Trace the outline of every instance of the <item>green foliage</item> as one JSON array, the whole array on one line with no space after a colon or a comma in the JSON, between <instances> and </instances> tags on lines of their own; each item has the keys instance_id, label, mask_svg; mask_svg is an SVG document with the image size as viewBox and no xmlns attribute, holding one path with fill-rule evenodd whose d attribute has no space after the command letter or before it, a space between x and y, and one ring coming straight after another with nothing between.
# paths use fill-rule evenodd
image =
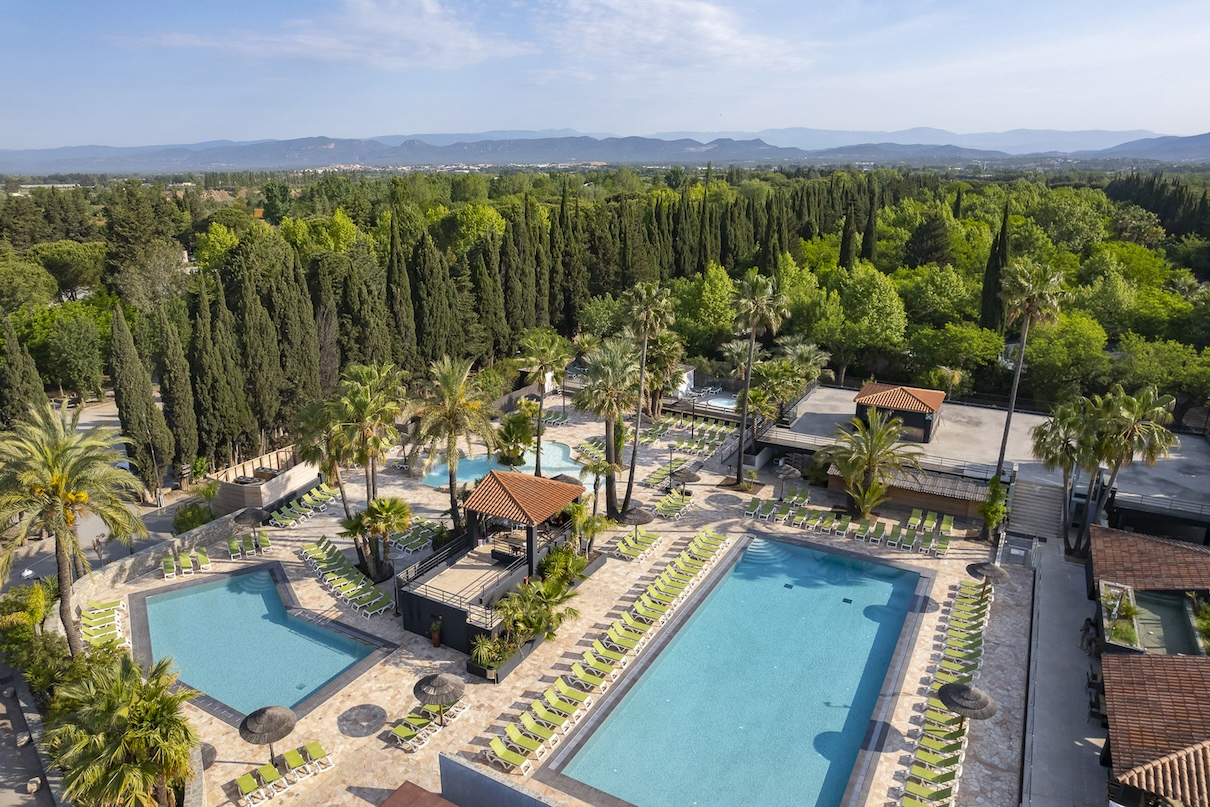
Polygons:
<instances>
[{"instance_id":1,"label":"green foliage","mask_svg":"<svg viewBox=\"0 0 1210 807\"><path fill-rule=\"evenodd\" d=\"M26 418L32 408L46 404L47 398L37 368L25 345L19 341L11 320L6 315L3 319L3 343L0 347L0 426L11 428L18 421Z\"/></svg>"},{"instance_id":2,"label":"green foliage","mask_svg":"<svg viewBox=\"0 0 1210 807\"><path fill-rule=\"evenodd\" d=\"M581 318L580 323L584 331L599 338L603 338L613 335L619 328L620 303L610 294L592 297L584 303L581 309Z\"/></svg>"},{"instance_id":3,"label":"green foliage","mask_svg":"<svg viewBox=\"0 0 1210 807\"><path fill-rule=\"evenodd\" d=\"M996 332L965 323L950 323L939 329L922 328L914 332L909 340L909 349L914 364L919 368L928 369L940 366L971 370L991 364L999 357L1004 348L1004 339Z\"/></svg>"},{"instance_id":4,"label":"green foliage","mask_svg":"<svg viewBox=\"0 0 1210 807\"><path fill-rule=\"evenodd\" d=\"M1108 339L1104 328L1091 317L1081 312L1075 311L1069 314L1061 314L1057 324L1038 328L1030 337L1025 353L1027 387L1033 397L1045 400L1062 400L1080 395L1100 385L1107 375L1110 367L1110 357L1105 351Z\"/></svg>"},{"instance_id":5,"label":"green foliage","mask_svg":"<svg viewBox=\"0 0 1210 807\"><path fill-rule=\"evenodd\" d=\"M952 264L954 260L950 244L949 224L943 215L936 211L927 211L920 223L913 231L905 246L904 258L906 265L913 268L929 264L943 265Z\"/></svg>"},{"instance_id":6,"label":"green foliage","mask_svg":"<svg viewBox=\"0 0 1210 807\"><path fill-rule=\"evenodd\" d=\"M10 313L26 305L45 305L51 301L59 288L54 278L39 263L20 258L7 243L0 241L0 313Z\"/></svg>"},{"instance_id":7,"label":"green foliage","mask_svg":"<svg viewBox=\"0 0 1210 807\"><path fill-rule=\"evenodd\" d=\"M80 308L63 306L53 318L45 340L45 350L49 357L47 369L50 379L86 401L102 389L104 359L102 339L102 333L95 318Z\"/></svg>"},{"instance_id":8,"label":"green foliage","mask_svg":"<svg viewBox=\"0 0 1210 807\"><path fill-rule=\"evenodd\" d=\"M173 436L166 425L164 417L154 400L150 376L138 354L120 306L115 306L111 322L111 375L115 399L123 434L126 438L127 452L135 470L148 490L155 491L161 487L165 470L173 455L175 446Z\"/></svg>"},{"instance_id":9,"label":"green foliage","mask_svg":"<svg viewBox=\"0 0 1210 807\"><path fill-rule=\"evenodd\" d=\"M81 243L70 239L34 245L27 253L27 257L41 265L56 281L58 297L62 299L76 299L79 294L91 292L100 286L102 267L105 255L105 244L101 242Z\"/></svg>"},{"instance_id":10,"label":"green foliage","mask_svg":"<svg viewBox=\"0 0 1210 807\"><path fill-rule=\"evenodd\" d=\"M843 479L854 506L862 518L868 517L874 508L886 500L893 474L920 474L919 458L923 454L919 446L899 442L903 433L902 419L870 408L864 417L852 418L847 425L838 426L834 443L819 450L815 455L816 463L826 467L834 465Z\"/></svg>"},{"instance_id":11,"label":"green foliage","mask_svg":"<svg viewBox=\"0 0 1210 807\"><path fill-rule=\"evenodd\" d=\"M978 511L989 532L992 533L1008 517L1007 494L998 478L992 478L989 483L987 496L979 506Z\"/></svg>"},{"instance_id":12,"label":"green foliage","mask_svg":"<svg viewBox=\"0 0 1210 807\"><path fill-rule=\"evenodd\" d=\"M931 264L915 269L900 269L893 277L898 291L903 301L905 312L910 322L930 324L937 327L973 318L974 313L975 297L967 283L959 273L950 266L941 266Z\"/></svg>"},{"instance_id":13,"label":"green foliage","mask_svg":"<svg viewBox=\"0 0 1210 807\"><path fill-rule=\"evenodd\" d=\"M172 523L173 533L179 535L194 529L213 520L214 515L209 505L204 503L190 502L181 506L174 515Z\"/></svg>"},{"instance_id":14,"label":"green foliage","mask_svg":"<svg viewBox=\"0 0 1210 807\"><path fill-rule=\"evenodd\" d=\"M498 457L500 462L512 466L523 464L525 453L534 446L535 434L532 418L523 412L514 412L502 417L500 426L496 431L496 444L499 451Z\"/></svg>"},{"instance_id":15,"label":"green foliage","mask_svg":"<svg viewBox=\"0 0 1210 807\"><path fill-rule=\"evenodd\" d=\"M1043 228L1052 241L1078 255L1103 240L1105 236L1104 218L1108 211L1108 205L1101 192L1084 189L1058 188L1044 195L1039 203L1031 213L1032 218Z\"/></svg>"}]
</instances>

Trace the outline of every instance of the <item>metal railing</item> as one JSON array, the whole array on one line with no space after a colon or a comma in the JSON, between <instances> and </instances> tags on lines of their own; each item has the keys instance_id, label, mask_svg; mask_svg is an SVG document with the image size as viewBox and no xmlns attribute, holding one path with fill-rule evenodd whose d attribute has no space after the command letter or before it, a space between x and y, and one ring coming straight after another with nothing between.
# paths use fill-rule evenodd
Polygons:
<instances>
[{"instance_id":1,"label":"metal railing","mask_svg":"<svg viewBox=\"0 0 1210 807\"><path fill-rule=\"evenodd\" d=\"M397 575L398 580L406 588L410 588L413 582L449 560L454 555L469 548L470 539L468 534L464 534L461 538L456 538L427 558L405 569Z\"/></svg>"},{"instance_id":2,"label":"metal railing","mask_svg":"<svg viewBox=\"0 0 1210 807\"><path fill-rule=\"evenodd\" d=\"M1116 492L1113 497L1112 503L1115 508L1123 508L1143 510L1156 513L1177 514L1200 518L1210 516L1210 505L1191 501L1164 497L1145 496L1140 494Z\"/></svg>"}]
</instances>

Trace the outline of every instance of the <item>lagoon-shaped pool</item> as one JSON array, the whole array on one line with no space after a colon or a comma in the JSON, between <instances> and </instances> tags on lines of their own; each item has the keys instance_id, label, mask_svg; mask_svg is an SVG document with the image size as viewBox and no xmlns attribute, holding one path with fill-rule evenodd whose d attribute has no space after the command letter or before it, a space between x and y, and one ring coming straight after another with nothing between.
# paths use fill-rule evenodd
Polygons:
<instances>
[{"instance_id":1,"label":"lagoon-shaped pool","mask_svg":"<svg viewBox=\"0 0 1210 807\"><path fill-rule=\"evenodd\" d=\"M532 450L527 452L523 464L513 467L500 463L495 457L484 452L471 457L464 457L459 460L457 470L457 480L459 485L466 484L482 477L492 470L511 470L533 474L535 454ZM567 444L556 442L544 442L542 446L542 472L545 477L552 477L562 473L577 477L582 466L572 459L572 450ZM449 470L447 464L443 462L434 465L422 480L424 484L433 487L448 486Z\"/></svg>"}]
</instances>

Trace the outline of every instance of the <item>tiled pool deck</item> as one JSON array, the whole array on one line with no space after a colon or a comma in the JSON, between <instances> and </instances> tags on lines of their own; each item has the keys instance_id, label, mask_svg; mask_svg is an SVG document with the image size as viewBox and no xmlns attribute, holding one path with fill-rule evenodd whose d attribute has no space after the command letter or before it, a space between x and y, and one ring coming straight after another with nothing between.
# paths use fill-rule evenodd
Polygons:
<instances>
[{"instance_id":1,"label":"tiled pool deck","mask_svg":"<svg viewBox=\"0 0 1210 807\"><path fill-rule=\"evenodd\" d=\"M904 659L900 688L888 694L894 707L885 718L890 727L866 772L869 804L887 804L913 746L909 737L918 704L924 702L941 603L953 585L968 578L967 564L988 558L987 546L974 541L955 541L947 558L939 559L812 533L741 516L750 496L717 487L722 478L702 470L702 481L691 486L697 503L677 522L654 521L647 529L665 536L654 554L640 563L611 559L583 585L573 603L581 617L561 627L558 637L543 644L500 685L467 676L464 655L448 648L433 648L428 638L407 633L389 611L366 621L324 590L294 550L324 534L336 539L343 510L338 503L294 530L272 530L275 551L265 559L280 561L302 609L357 627L399 647L300 719L292 736L277 745L279 751L318 739L334 757L335 769L304 780L273 802L301 805L379 805L405 778L439 793L438 755L443 752L476 761L481 750L575 659L632 598L637 582L649 579L703 527L736 537L758 534L804 537L815 543L926 568L932 576L931 603L921 610L916 642ZM1001 709L995 720L973 725L958 805L1016 804L1019 779L1032 579L1028 571L1015 568L1012 582L998 588L988 630L986 656L978 685L994 694ZM410 692L417 678L440 670L465 677L467 711L415 753L404 752L386 737L396 721L418 705ZM235 802L234 778L267 761L267 747L246 744L231 725L199 709L189 708L202 741L208 805ZM379 473L380 495L400 495L411 503L415 516L435 518L448 506L448 494L391 472ZM548 428L548 438L574 445L600 433L600 425L576 414L569 426ZM494 775L518 783L556 804L587 804L533 777ZM669 458L667 441L640 448L639 480ZM157 590L173 583L153 574L115 589L120 597ZM354 510L364 506L364 477L353 472L345 483ZM253 561L220 560L214 552L212 574L251 565ZM812 489L813 504L841 503L825 491ZM659 493L636 485L636 497L653 503ZM771 476L760 495L768 499L778 492ZM885 517L906 519L907 512L885 507ZM557 409L557 395L547 401Z\"/></svg>"}]
</instances>

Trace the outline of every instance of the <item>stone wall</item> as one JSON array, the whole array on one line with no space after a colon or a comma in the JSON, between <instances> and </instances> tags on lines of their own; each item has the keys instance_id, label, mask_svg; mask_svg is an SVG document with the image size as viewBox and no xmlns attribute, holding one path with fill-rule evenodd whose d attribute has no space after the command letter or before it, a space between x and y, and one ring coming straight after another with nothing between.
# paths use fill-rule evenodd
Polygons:
<instances>
[{"instance_id":1,"label":"stone wall","mask_svg":"<svg viewBox=\"0 0 1210 807\"><path fill-rule=\"evenodd\" d=\"M43 777L51 797L56 807L69 807L72 803L62 795L62 775L60 770L52 765L44 747L44 726L42 716L36 707L32 693L22 675L18 674L15 678L15 687L18 701L43 771Z\"/></svg>"}]
</instances>

